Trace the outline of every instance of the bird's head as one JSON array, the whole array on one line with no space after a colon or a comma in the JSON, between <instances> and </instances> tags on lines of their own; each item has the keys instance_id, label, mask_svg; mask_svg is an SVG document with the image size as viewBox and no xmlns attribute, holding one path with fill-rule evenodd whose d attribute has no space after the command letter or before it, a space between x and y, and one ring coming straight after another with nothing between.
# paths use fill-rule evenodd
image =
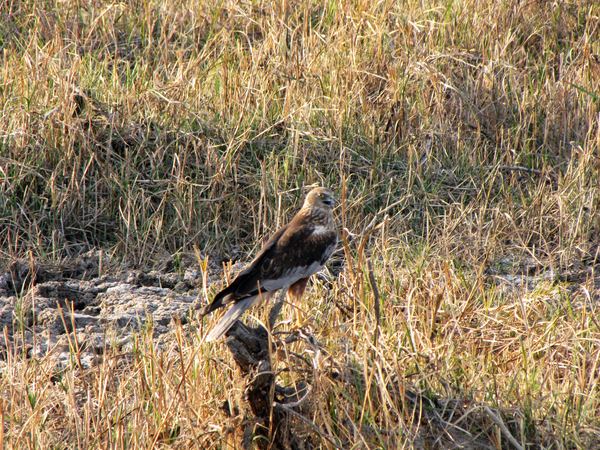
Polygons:
<instances>
[{"instance_id":1,"label":"bird's head","mask_svg":"<svg viewBox=\"0 0 600 450\"><path fill-rule=\"evenodd\" d=\"M329 210L333 210L333 208L337 203L337 202L333 193L330 189L321 187L314 189L310 191L305 200L304 205L305 207L309 206L314 207L321 208Z\"/></svg>"}]
</instances>

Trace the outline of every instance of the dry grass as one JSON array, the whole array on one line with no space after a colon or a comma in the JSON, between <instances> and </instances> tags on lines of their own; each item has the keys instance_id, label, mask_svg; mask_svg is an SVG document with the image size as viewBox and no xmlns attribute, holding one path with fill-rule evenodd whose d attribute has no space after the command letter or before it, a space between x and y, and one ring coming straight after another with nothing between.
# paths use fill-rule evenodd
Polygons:
<instances>
[{"instance_id":1,"label":"dry grass","mask_svg":"<svg viewBox=\"0 0 600 450\"><path fill-rule=\"evenodd\" d=\"M61 265L94 247L103 249L115 266L145 267L163 262L166 256L198 252L213 259L248 258L255 245L289 218L303 196L303 187L316 183L333 187L345 200L337 219L358 238L348 243L345 270L315 283L306 304L322 349L300 342L280 355L283 381L309 380L314 388L305 416L342 448L511 448L492 415L496 415L523 448L581 449L600 445L598 283L597 271L600 234L600 6L595 2L477 2L310 2L154 2L4 2L0 8L0 139L0 265L25 257ZM53 360L27 358L16 332L6 353L0 380L0 441L5 448L194 448L237 448L244 410L228 418L219 408L224 400L242 409L242 383L221 345L200 345L200 331L176 326L159 349L149 329L131 349L108 348L92 369L78 363L76 346L71 366L57 374ZM367 280L366 259L372 260L382 302L381 333L376 341L373 296ZM307 424L307 444L334 448ZM306 364L290 355L304 353Z\"/></svg>"},{"instance_id":2,"label":"dry grass","mask_svg":"<svg viewBox=\"0 0 600 450\"><path fill-rule=\"evenodd\" d=\"M522 448L594 448L599 444L600 399L598 395L600 344L597 304L581 293L571 296L563 286L542 285L526 295L507 295L477 277L471 284L450 263L425 261L418 271L400 269L378 280L384 307L380 334L377 340L372 293L360 271L353 280L341 274L332 288L318 282L306 306L321 346L300 341L283 347L279 355L280 383L290 386L307 381L313 388L300 413L341 448L510 448L491 415L499 418ZM157 443L166 448L239 448L243 436L238 427L251 419L242 399L246 381L240 378L224 345L201 345L202 330L177 325L157 343L151 325L127 348L106 348L91 368L81 361L74 339L71 345L71 363L60 371L52 354L40 360L25 357L18 333L14 338L0 379L6 448L153 448ZM298 420L293 426L306 435L307 448L332 448L314 428ZM293 310L286 309L282 317L293 317ZM375 267L375 273L387 273L382 267Z\"/></svg>"}]
</instances>

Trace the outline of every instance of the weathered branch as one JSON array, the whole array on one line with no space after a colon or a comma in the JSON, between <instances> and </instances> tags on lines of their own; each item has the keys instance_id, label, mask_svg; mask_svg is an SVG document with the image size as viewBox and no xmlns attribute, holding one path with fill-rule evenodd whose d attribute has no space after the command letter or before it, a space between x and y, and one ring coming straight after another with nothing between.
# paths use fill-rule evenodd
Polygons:
<instances>
[{"instance_id":1,"label":"weathered branch","mask_svg":"<svg viewBox=\"0 0 600 450\"><path fill-rule=\"evenodd\" d=\"M289 420L291 408L298 408L310 397L311 389L304 383L300 383L294 388L287 388L276 385L276 379L272 366L270 347L272 343L267 329L262 326L254 327L248 326L237 320L232 327L225 333L227 337L225 342L242 372L249 376L246 391L246 396L250 409L255 417L253 421L252 430L245 430L253 435L260 434L268 439L253 440L261 448L264 443L265 448L289 448L290 443L300 439L291 427L282 426ZM269 312L268 326L272 330L280 312L287 289L284 289L278 300ZM283 404L289 405L284 408L274 407ZM292 412L297 415L300 413Z\"/></svg>"}]
</instances>

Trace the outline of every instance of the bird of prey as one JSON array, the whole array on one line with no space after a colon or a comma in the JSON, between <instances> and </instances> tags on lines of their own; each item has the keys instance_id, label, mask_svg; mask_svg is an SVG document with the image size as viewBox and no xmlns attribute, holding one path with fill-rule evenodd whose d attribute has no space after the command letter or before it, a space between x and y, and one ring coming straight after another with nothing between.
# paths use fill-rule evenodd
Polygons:
<instances>
[{"instance_id":1,"label":"bird of prey","mask_svg":"<svg viewBox=\"0 0 600 450\"><path fill-rule=\"evenodd\" d=\"M206 337L206 341L213 341L219 339L247 309L268 300L280 289L289 287L288 292L294 301L300 300L310 277L322 269L336 247L337 239L333 217L333 210L335 199L331 190L320 187L311 190L306 197L302 207L292 220L273 235L246 269L239 273L233 282L214 297L213 302L205 307L201 314L203 317L221 307L231 304L230 308Z\"/></svg>"}]
</instances>

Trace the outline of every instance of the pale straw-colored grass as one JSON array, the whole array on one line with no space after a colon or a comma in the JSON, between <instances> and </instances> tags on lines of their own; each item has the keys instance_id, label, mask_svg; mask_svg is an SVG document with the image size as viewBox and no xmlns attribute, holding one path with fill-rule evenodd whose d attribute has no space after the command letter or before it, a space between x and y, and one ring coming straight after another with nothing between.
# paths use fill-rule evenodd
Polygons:
<instances>
[{"instance_id":1,"label":"pale straw-colored grass","mask_svg":"<svg viewBox=\"0 0 600 450\"><path fill-rule=\"evenodd\" d=\"M581 449L600 445L598 283L600 144L600 8L595 1L574 2L389 1L173 2L151 0L144 2L7 2L0 7L0 267L18 257L63 265L92 248L102 249L111 262L103 271L124 267L148 268L196 251L213 259L249 259L264 239L294 214L309 184L331 186L344 201L336 213L340 225L354 234L333 258L332 271L312 284L304 305L321 349L301 340L279 354L280 382L308 381L314 387L304 417L324 434L299 418L295 425L306 433L307 448L333 448L323 434L343 448L510 448L508 434L523 448ZM5 448L239 448L245 414L242 381L223 344L200 345L203 324L175 326L158 349L150 330L139 333L134 348L108 348L91 368L80 364L74 339L72 364L58 373L52 358L28 358L23 329L7 330L0 379L0 443ZM378 335L368 262L378 285L381 317ZM282 318L294 317L294 308L284 307ZM219 409L227 399L231 417Z\"/></svg>"}]
</instances>

